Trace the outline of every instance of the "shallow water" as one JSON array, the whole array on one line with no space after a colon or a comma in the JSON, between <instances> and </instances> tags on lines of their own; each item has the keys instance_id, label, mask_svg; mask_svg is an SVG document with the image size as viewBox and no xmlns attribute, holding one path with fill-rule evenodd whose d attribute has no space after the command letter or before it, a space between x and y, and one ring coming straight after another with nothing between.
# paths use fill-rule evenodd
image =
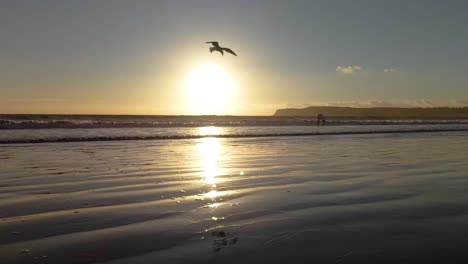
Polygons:
<instances>
[{"instance_id":1,"label":"shallow water","mask_svg":"<svg viewBox=\"0 0 468 264\"><path fill-rule=\"evenodd\" d=\"M240 138L205 138L174 140L16 144L0 146L0 263L84 263L101 262L124 263L192 263L196 262L291 263L414 263L420 261L439 263L455 260L467 261L468 229L468 132L435 132L404 134L327 135L286 137Z\"/></svg>"},{"instance_id":2,"label":"shallow water","mask_svg":"<svg viewBox=\"0 0 468 264\"><path fill-rule=\"evenodd\" d=\"M326 135L367 134L394 133L444 132L463 131L468 131L468 123L446 123L445 122L417 124L389 124L371 125L367 124L353 125L327 125L323 126L311 125L305 126L301 125L267 126L235 126L219 127L215 126L193 127L160 127L150 128L146 127L106 128L82 128L62 129L58 128L42 129L8 129L0 130L0 145L6 144L73 142L103 141L154 140L181 139L194 139L213 136L225 138L245 138L299 136Z\"/></svg>"},{"instance_id":3,"label":"shallow water","mask_svg":"<svg viewBox=\"0 0 468 264\"><path fill-rule=\"evenodd\" d=\"M215 136L227 138L287 136L324 135L353 134L427 132L454 131L468 131L468 119L391 119L352 119L334 118L329 120L323 125L318 125L316 117L249 116L130 116L96 115L0 115L0 145L18 143L84 142L89 141L153 140L174 139L192 139L210 136Z\"/></svg>"}]
</instances>

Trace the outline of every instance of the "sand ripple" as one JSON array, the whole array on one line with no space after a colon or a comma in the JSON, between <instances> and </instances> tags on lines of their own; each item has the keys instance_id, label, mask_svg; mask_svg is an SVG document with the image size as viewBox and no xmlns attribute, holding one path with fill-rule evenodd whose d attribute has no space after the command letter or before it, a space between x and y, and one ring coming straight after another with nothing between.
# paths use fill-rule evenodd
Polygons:
<instances>
[{"instance_id":1,"label":"sand ripple","mask_svg":"<svg viewBox=\"0 0 468 264\"><path fill-rule=\"evenodd\" d=\"M434 250L435 259L450 256L467 259L462 245L468 245L468 185L467 164L468 135L465 131L439 134L371 135L352 135L280 138L245 138L229 139L209 138L180 140L32 144L1 146L0 155L0 263L92 263L96 262L135 263L162 262L166 263L225 262L257 262L261 259L274 263L286 261L285 255L298 262L303 258L328 263L348 261L352 263L371 259L382 263L417 259L423 248Z\"/></svg>"}]
</instances>

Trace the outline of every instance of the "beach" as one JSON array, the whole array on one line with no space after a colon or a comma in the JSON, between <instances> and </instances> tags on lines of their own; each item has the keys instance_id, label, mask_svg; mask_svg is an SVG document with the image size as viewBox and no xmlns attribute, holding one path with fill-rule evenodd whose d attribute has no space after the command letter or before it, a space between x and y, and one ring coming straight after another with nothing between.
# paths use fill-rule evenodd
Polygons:
<instances>
[{"instance_id":1,"label":"beach","mask_svg":"<svg viewBox=\"0 0 468 264\"><path fill-rule=\"evenodd\" d=\"M466 247L468 243L468 166L467 160L468 132L460 132L400 133L231 138L208 137L166 140L136 140L27 144L5 144L0 146L0 263L286 263L442 263L467 262Z\"/></svg>"},{"instance_id":2,"label":"beach","mask_svg":"<svg viewBox=\"0 0 468 264\"><path fill-rule=\"evenodd\" d=\"M344 1L276 0L242 1L222 0L84 1L58 0L34 1L0 0L0 264L310 264L468 264L468 1Z\"/></svg>"}]
</instances>

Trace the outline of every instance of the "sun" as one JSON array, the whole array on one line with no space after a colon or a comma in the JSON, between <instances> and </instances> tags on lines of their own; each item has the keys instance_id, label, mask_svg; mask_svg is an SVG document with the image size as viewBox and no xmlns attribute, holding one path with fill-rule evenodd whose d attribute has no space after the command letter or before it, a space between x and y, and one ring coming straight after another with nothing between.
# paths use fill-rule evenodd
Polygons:
<instances>
[{"instance_id":1,"label":"sun","mask_svg":"<svg viewBox=\"0 0 468 264\"><path fill-rule=\"evenodd\" d=\"M187 107L187 111L191 114L202 115L212 115L229 114L232 109L232 106L234 102L233 98L235 90L235 82L229 73L222 66L217 64L208 63L198 65L189 72L184 84Z\"/></svg>"}]
</instances>

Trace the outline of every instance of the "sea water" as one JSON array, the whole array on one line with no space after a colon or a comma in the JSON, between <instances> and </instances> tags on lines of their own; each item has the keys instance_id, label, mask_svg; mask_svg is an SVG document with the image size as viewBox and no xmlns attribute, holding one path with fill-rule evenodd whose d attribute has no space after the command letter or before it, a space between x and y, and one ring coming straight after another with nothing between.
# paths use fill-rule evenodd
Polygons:
<instances>
[{"instance_id":1,"label":"sea water","mask_svg":"<svg viewBox=\"0 0 468 264\"><path fill-rule=\"evenodd\" d=\"M328 120L325 125L318 125L316 118L298 117L282 117L222 116L113 116L67 115L1 115L0 120L0 144L13 143L57 142L86 141L144 140L193 138L209 136L230 137L297 136L306 135L337 134L380 133L413 132L452 131L461 131L468 130L468 120L421 120L341 119Z\"/></svg>"},{"instance_id":2,"label":"sea water","mask_svg":"<svg viewBox=\"0 0 468 264\"><path fill-rule=\"evenodd\" d=\"M0 165L0 263L103 263L376 263L467 263L468 229L468 132L465 121L428 121L340 120L318 127L311 118L306 126L297 119L282 119L281 124L274 118L247 118L250 125L221 125L209 117L199 117L198 125L158 126L129 126L127 116L127 127L69 127L84 121L68 120L66 127L54 127L58 120L11 120L3 122L22 124L23 128L1 129ZM114 116L111 125L122 119ZM174 123L180 118L168 118ZM45 123L41 129L37 123Z\"/></svg>"}]
</instances>

